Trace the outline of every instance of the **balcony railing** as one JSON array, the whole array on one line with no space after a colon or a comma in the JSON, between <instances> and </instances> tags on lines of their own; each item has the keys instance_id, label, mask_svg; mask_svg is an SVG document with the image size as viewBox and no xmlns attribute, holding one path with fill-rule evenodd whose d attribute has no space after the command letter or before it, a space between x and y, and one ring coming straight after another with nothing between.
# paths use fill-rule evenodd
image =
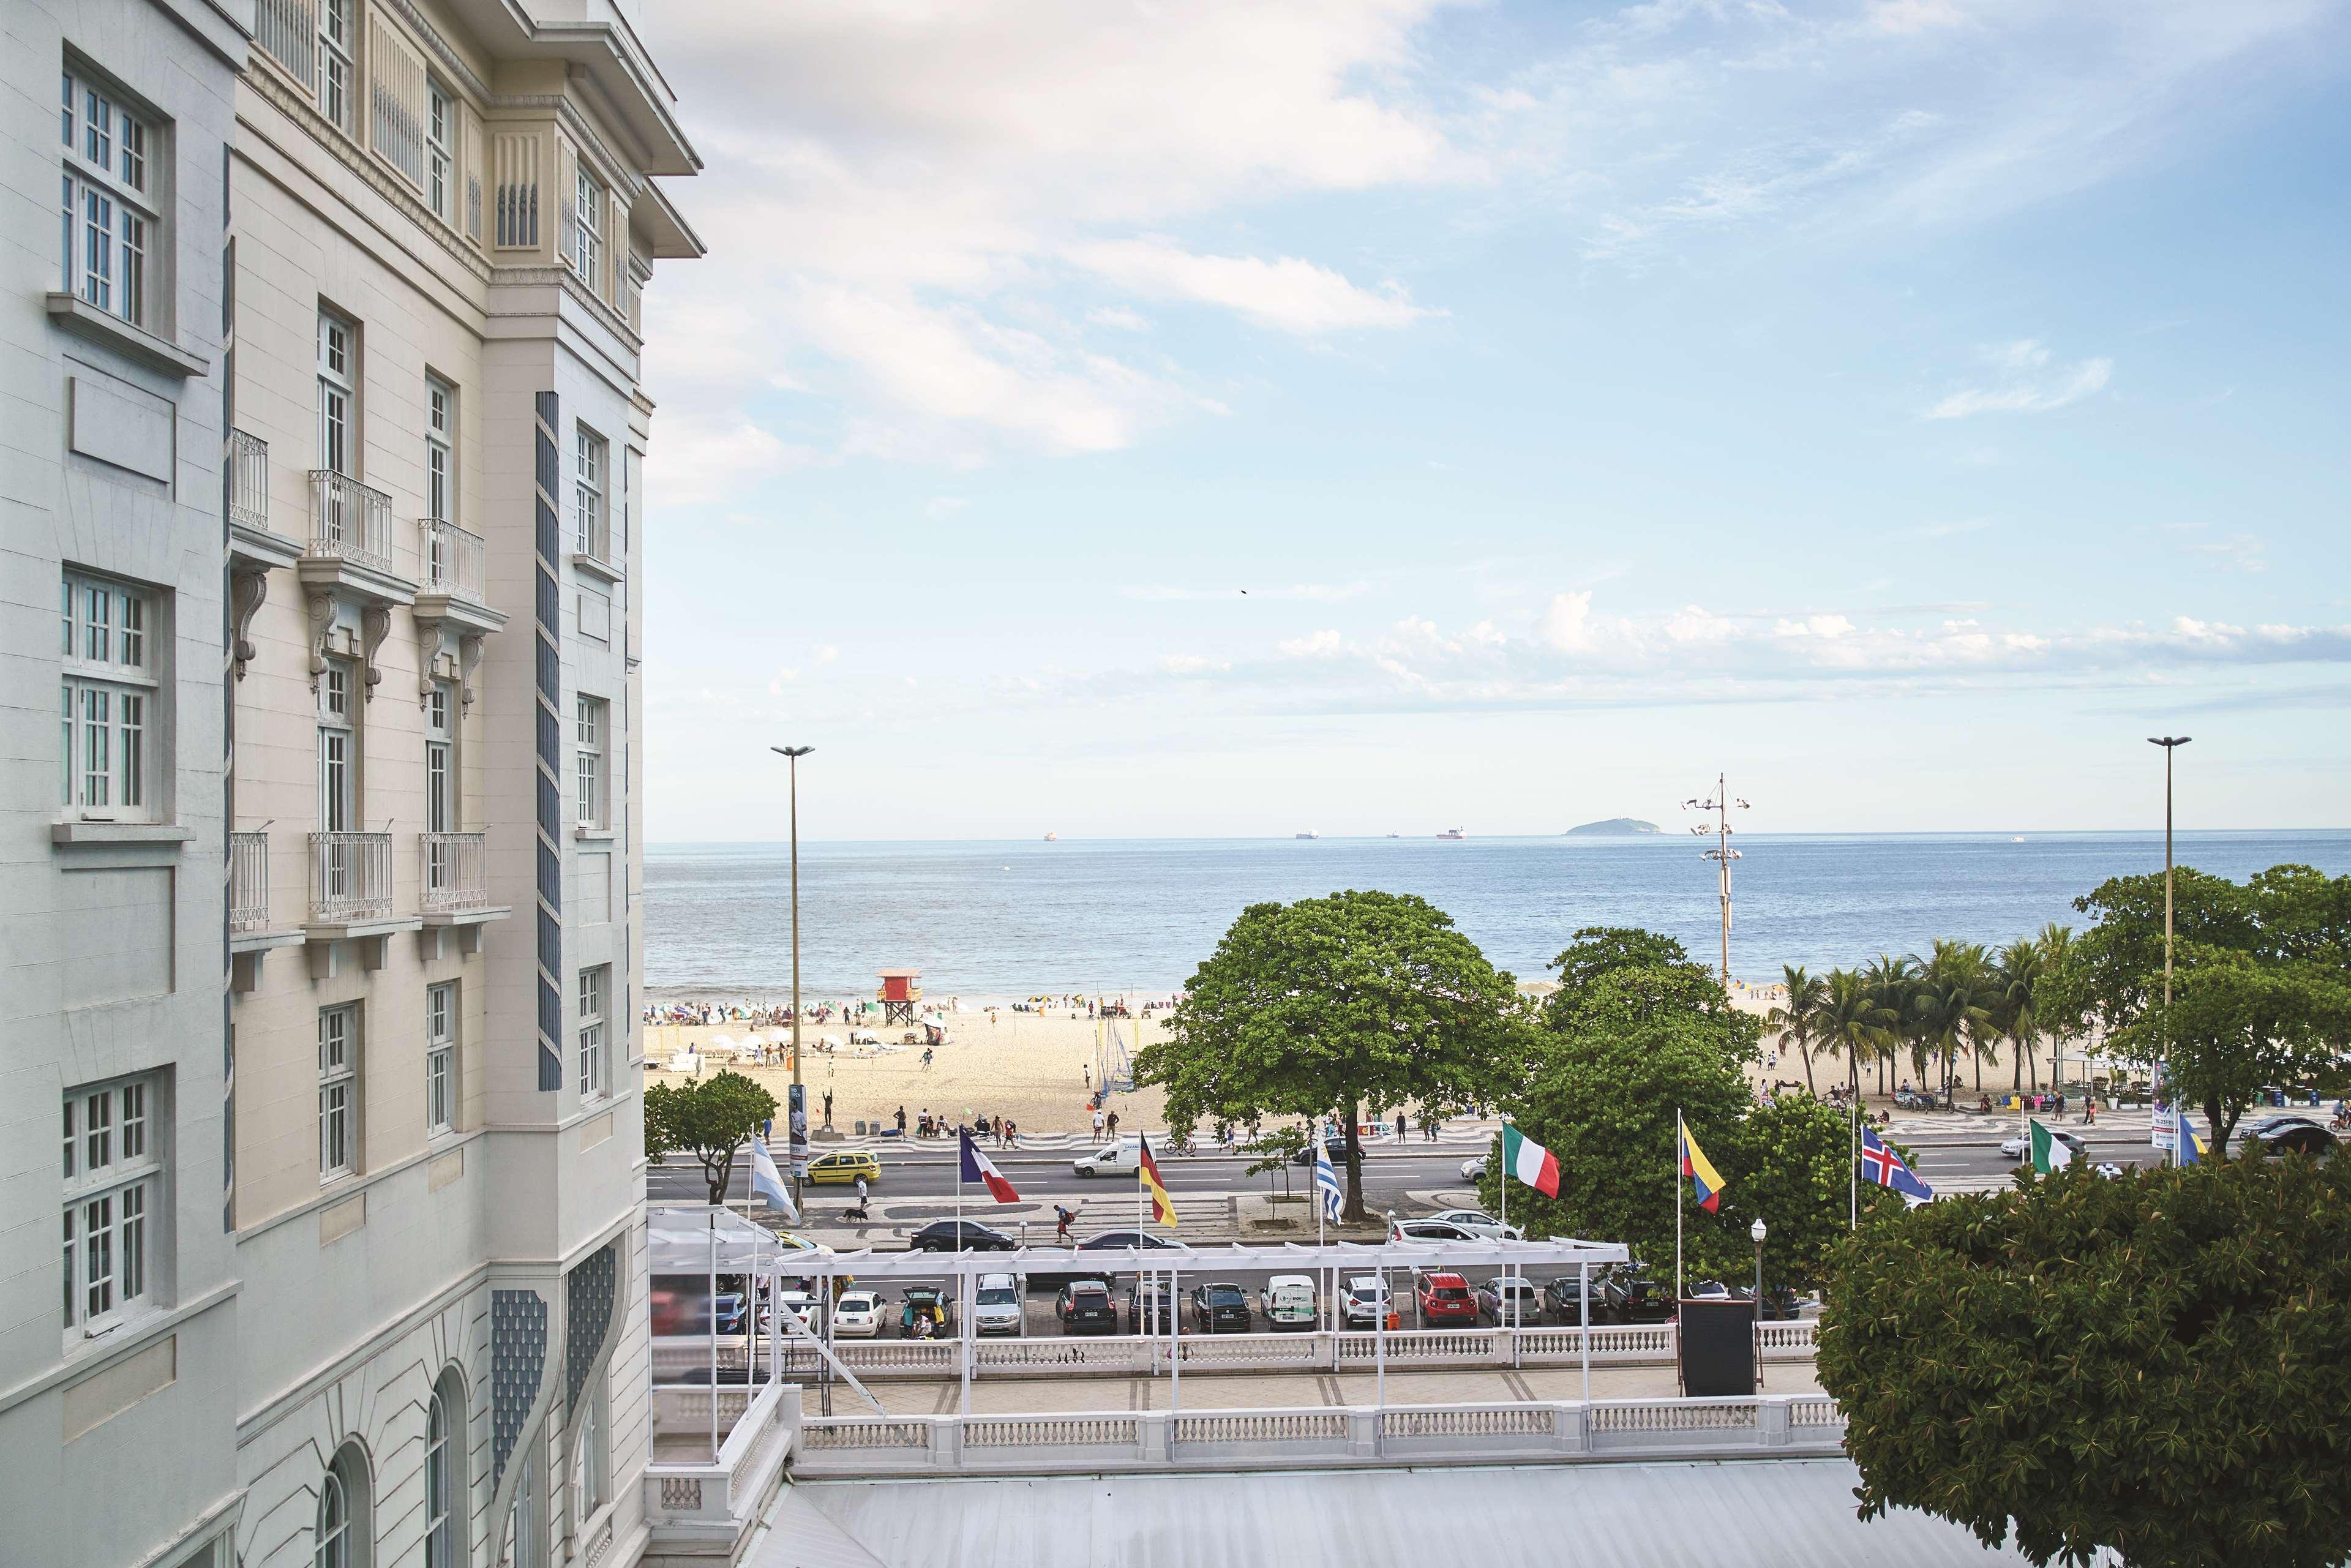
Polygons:
<instances>
[{"instance_id":1,"label":"balcony railing","mask_svg":"<svg viewBox=\"0 0 2351 1568\"><path fill-rule=\"evenodd\" d=\"M486 871L486 836L483 833L427 833L421 835L423 863L423 911L429 915L477 910L487 906Z\"/></svg>"},{"instance_id":2,"label":"balcony railing","mask_svg":"<svg viewBox=\"0 0 2351 1568\"><path fill-rule=\"evenodd\" d=\"M269 495L267 443L241 430L232 429L230 445L230 514L232 521L240 526L266 531L269 528L268 512Z\"/></svg>"},{"instance_id":3,"label":"balcony railing","mask_svg":"<svg viewBox=\"0 0 2351 1568\"><path fill-rule=\"evenodd\" d=\"M392 904L392 834L347 831L310 833L311 885L310 904L313 924L340 925L389 915Z\"/></svg>"},{"instance_id":4,"label":"balcony railing","mask_svg":"<svg viewBox=\"0 0 2351 1568\"><path fill-rule=\"evenodd\" d=\"M392 571L392 522L390 497L332 470L311 470L309 476L312 496L312 531L308 552L311 556L338 558L386 572Z\"/></svg>"},{"instance_id":5,"label":"balcony railing","mask_svg":"<svg viewBox=\"0 0 2351 1568\"><path fill-rule=\"evenodd\" d=\"M420 551L424 592L454 595L479 603L486 601L486 551L483 538L445 520L427 518L420 520Z\"/></svg>"},{"instance_id":6,"label":"balcony railing","mask_svg":"<svg viewBox=\"0 0 2351 1568\"><path fill-rule=\"evenodd\" d=\"M229 833L229 915L232 933L240 936L269 929L268 839L265 831L239 831Z\"/></svg>"}]
</instances>

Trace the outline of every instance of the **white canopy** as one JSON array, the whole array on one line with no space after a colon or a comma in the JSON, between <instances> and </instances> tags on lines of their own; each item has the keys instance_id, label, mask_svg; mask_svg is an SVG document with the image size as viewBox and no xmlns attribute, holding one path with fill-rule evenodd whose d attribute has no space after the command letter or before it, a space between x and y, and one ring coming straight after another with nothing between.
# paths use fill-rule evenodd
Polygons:
<instances>
[{"instance_id":1,"label":"white canopy","mask_svg":"<svg viewBox=\"0 0 2351 1568\"><path fill-rule=\"evenodd\" d=\"M649 1207L649 1271L653 1274L704 1274L712 1269L712 1236L716 1235L716 1270L723 1273L773 1272L778 1256L795 1259L794 1273L810 1270L814 1259L830 1251L796 1237L770 1231L733 1209L716 1209L705 1206L664 1206Z\"/></svg>"},{"instance_id":2,"label":"white canopy","mask_svg":"<svg viewBox=\"0 0 2351 1568\"><path fill-rule=\"evenodd\" d=\"M1195 1273L1213 1270L1296 1272L1323 1268L1364 1270L1478 1265L1512 1269L1590 1266L1595 1269L1630 1262L1629 1251L1624 1245L1552 1237L1542 1240L1414 1241L1207 1245L1185 1249L1023 1248L1009 1251L933 1252L871 1249L831 1252L820 1268L853 1274L862 1281L1008 1272L1055 1275L1105 1269L1123 1274L1143 1271Z\"/></svg>"}]
</instances>

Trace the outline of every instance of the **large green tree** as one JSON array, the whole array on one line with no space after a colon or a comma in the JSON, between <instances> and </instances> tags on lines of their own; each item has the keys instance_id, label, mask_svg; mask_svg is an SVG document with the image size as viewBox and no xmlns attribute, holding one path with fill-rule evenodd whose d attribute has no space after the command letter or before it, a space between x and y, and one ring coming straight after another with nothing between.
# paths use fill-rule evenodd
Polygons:
<instances>
[{"instance_id":1,"label":"large green tree","mask_svg":"<svg viewBox=\"0 0 2351 1568\"><path fill-rule=\"evenodd\" d=\"M1364 1219L1358 1121L1407 1106L1441 1113L1459 1109L1506 1079L1519 1077L1531 1032L1510 974L1497 970L1445 913L1416 896L1350 891L1286 905L1267 903L1246 908L1195 974L1160 1039L1136 1054L1136 1081L1162 1086L1169 1128L1184 1135L1202 1119L1238 1124L1258 1132L1265 1116L1336 1114L1346 1128L1346 1219Z\"/></svg>"},{"instance_id":2,"label":"large green tree","mask_svg":"<svg viewBox=\"0 0 2351 1568\"><path fill-rule=\"evenodd\" d=\"M725 1070L706 1079L653 1085L643 1095L646 1154L657 1162L674 1150L691 1153L702 1166L711 1205L724 1204L737 1152L758 1129L777 1113L778 1104L771 1093L743 1074Z\"/></svg>"},{"instance_id":3,"label":"large green tree","mask_svg":"<svg viewBox=\"0 0 2351 1568\"><path fill-rule=\"evenodd\" d=\"M1864 1227L1840 1251L1822 1321L1817 1372L1847 1419L1846 1449L1861 1470L1863 1517L1912 1506L1965 1525L1990 1546L2010 1539L2033 1562L2085 1564L2107 1549L2139 1568L2332 1568L2351 1556L2351 1161L2294 1157L2137 1171L2112 1181L2078 1168L2000 1194L1961 1195Z\"/></svg>"},{"instance_id":4,"label":"large green tree","mask_svg":"<svg viewBox=\"0 0 2351 1568\"><path fill-rule=\"evenodd\" d=\"M1691 960L1678 940L1638 928L1585 927L1574 932L1569 946L1552 961L1559 983L1541 1009L1543 1023L1555 1036L1569 1037L1593 1030L1635 1028L1667 1019L1693 1019L1704 1022L1735 1061L1761 1061L1761 1020L1729 1002L1719 977L1710 969Z\"/></svg>"}]
</instances>

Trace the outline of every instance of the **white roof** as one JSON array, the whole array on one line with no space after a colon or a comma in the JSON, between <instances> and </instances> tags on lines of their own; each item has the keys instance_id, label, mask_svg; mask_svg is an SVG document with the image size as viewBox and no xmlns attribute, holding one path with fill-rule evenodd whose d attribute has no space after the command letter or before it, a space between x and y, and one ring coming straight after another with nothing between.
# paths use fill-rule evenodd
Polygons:
<instances>
[{"instance_id":1,"label":"white roof","mask_svg":"<svg viewBox=\"0 0 2351 1568\"><path fill-rule=\"evenodd\" d=\"M794 1260L793 1274L813 1271L812 1260L830 1251L797 1238L778 1236L736 1211L714 1209L705 1206L658 1206L648 1208L650 1274L695 1274L709 1272L713 1265L712 1239L715 1228L716 1238L716 1269L722 1273L768 1272L778 1256Z\"/></svg>"},{"instance_id":2,"label":"white roof","mask_svg":"<svg viewBox=\"0 0 2351 1568\"><path fill-rule=\"evenodd\" d=\"M1557 1238L1520 1241L1480 1238L1468 1240L1392 1240L1378 1244L1353 1243L1247 1245L1196 1244L1188 1249L1115 1248L1072 1249L1033 1247L1008 1251L940 1253L872 1249L832 1252L825 1267L870 1279L924 1278L997 1272L1072 1274L1091 1270L1217 1272L1301 1271L1333 1268L1356 1273L1382 1268L1406 1271L1431 1267L1510 1266L1515 1269L1597 1267L1630 1262L1624 1245Z\"/></svg>"},{"instance_id":3,"label":"white roof","mask_svg":"<svg viewBox=\"0 0 2351 1568\"><path fill-rule=\"evenodd\" d=\"M1736 1562L1778 1564L1882 1563L1911 1568L1984 1568L2026 1561L2013 1550L1986 1551L1966 1529L1907 1510L1863 1524L1852 1497L1859 1474L1850 1460L1780 1458L1750 1461L1402 1469L1339 1472L1280 1472L800 1482L785 1486L768 1518L772 1533L747 1557L747 1568L862 1563L859 1548L885 1568L913 1568L951 1561L959 1568L1095 1568L1103 1563L1149 1563L1151 1568L1228 1568L1235 1563L1345 1564L1347 1568L1405 1568L1518 1562L1559 1552L1562 1528L1573 1531L1573 1562L1660 1568Z\"/></svg>"}]
</instances>

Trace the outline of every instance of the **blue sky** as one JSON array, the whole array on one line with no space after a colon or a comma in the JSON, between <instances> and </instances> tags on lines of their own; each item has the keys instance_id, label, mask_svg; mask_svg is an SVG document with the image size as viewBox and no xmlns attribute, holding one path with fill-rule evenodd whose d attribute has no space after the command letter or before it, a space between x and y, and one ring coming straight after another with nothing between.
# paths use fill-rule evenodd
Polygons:
<instances>
[{"instance_id":1,"label":"blue sky","mask_svg":"<svg viewBox=\"0 0 2351 1568\"><path fill-rule=\"evenodd\" d=\"M782 824L774 742L809 743L803 828L826 838L1547 832L1617 813L1662 820L1726 768L1761 831L2110 828L2160 817L2159 733L2182 733L2180 820L2207 827L2343 826L2351 739L2345 172L2351 5L2321 0L1657 0L1631 6L1304 0L1153 5L811 0L784 7L660 7L643 24L709 167L675 189L713 255L666 267L647 296L655 439L647 536L650 832L657 839L776 839Z\"/></svg>"}]
</instances>

